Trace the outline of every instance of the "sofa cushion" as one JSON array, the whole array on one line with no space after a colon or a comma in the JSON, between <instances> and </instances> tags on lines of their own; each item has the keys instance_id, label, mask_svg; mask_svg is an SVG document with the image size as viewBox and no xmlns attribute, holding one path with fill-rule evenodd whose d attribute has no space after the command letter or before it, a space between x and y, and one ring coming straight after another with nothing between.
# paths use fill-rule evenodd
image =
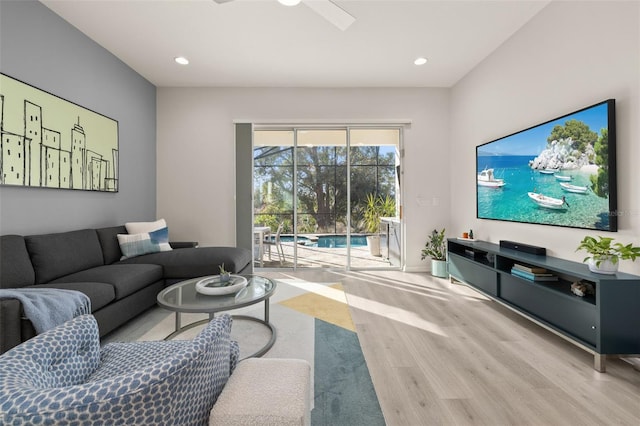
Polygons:
<instances>
[{"instance_id":1,"label":"sofa cushion","mask_svg":"<svg viewBox=\"0 0 640 426\"><path fill-rule=\"evenodd\" d=\"M152 264L138 264L132 265L118 264L95 267L94 268L68 275L52 282L54 284L59 282L63 283L82 282L97 282L111 284L115 289L115 299L119 300L143 288L163 279L163 271L161 266Z\"/></svg>"},{"instance_id":2,"label":"sofa cushion","mask_svg":"<svg viewBox=\"0 0 640 426\"><path fill-rule=\"evenodd\" d=\"M102 248L104 264L107 265L116 262L121 259L122 255L117 237L117 235L127 233L125 226L119 226L96 229L100 243Z\"/></svg>"},{"instance_id":3,"label":"sofa cushion","mask_svg":"<svg viewBox=\"0 0 640 426\"><path fill-rule=\"evenodd\" d=\"M225 269L233 273L237 273L251 263L252 259L250 250L241 248L231 247L201 247L197 248L188 248L178 249L168 252L153 253L129 259L122 260L120 263L130 264L133 263L150 263L164 266L164 279L181 278L190 278L209 275L214 275L219 273L219 266L224 263Z\"/></svg>"},{"instance_id":4,"label":"sofa cushion","mask_svg":"<svg viewBox=\"0 0 640 426\"><path fill-rule=\"evenodd\" d=\"M27 236L25 238L27 249L30 254L36 277L36 283L40 284L49 282L63 276L104 264L101 246L96 231L92 229L86 229L61 233Z\"/></svg>"},{"instance_id":5,"label":"sofa cushion","mask_svg":"<svg viewBox=\"0 0 640 426\"><path fill-rule=\"evenodd\" d=\"M35 284L35 273L27 250L25 241L23 237L18 235L5 235L0 238L0 288L14 288L27 286Z\"/></svg>"},{"instance_id":6,"label":"sofa cushion","mask_svg":"<svg viewBox=\"0 0 640 426\"><path fill-rule=\"evenodd\" d=\"M93 313L115 300L115 289L113 285L102 282L81 282L62 282L36 285L32 288L55 288L80 291L89 297L91 304L91 309Z\"/></svg>"}]
</instances>

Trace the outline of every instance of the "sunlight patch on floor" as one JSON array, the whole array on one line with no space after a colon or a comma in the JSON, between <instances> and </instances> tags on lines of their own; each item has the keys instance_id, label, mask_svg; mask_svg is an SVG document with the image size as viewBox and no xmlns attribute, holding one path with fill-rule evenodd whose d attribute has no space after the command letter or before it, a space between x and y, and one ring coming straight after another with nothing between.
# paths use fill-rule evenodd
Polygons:
<instances>
[{"instance_id":1,"label":"sunlight patch on floor","mask_svg":"<svg viewBox=\"0 0 640 426\"><path fill-rule=\"evenodd\" d=\"M318 283L301 280L297 280L277 279L291 286L299 288L311 293L312 293L346 304L347 302L344 292L341 285L339 289L335 287L336 283Z\"/></svg>"},{"instance_id":2,"label":"sunlight patch on floor","mask_svg":"<svg viewBox=\"0 0 640 426\"><path fill-rule=\"evenodd\" d=\"M445 301L449 300L448 297L448 291L426 286L422 284L412 283L400 281L395 281L390 283L388 279L383 278L373 277L367 273L361 274L363 276L358 276L358 273L352 273L343 275L351 279L357 279L372 284L383 286L394 289L438 300Z\"/></svg>"},{"instance_id":3,"label":"sunlight patch on floor","mask_svg":"<svg viewBox=\"0 0 640 426\"><path fill-rule=\"evenodd\" d=\"M319 295L328 299L331 299L354 308L367 311L426 331L439 336L448 337L441 327L431 322L425 320L415 313L407 310L398 308L387 304L348 294L329 285L329 283L317 283L300 280L278 279L289 285L303 289L313 294ZM347 278L354 279L364 279L366 278L355 277L351 273ZM422 293L418 293L427 297L435 297L439 299L446 300L438 296L425 295Z\"/></svg>"},{"instance_id":4,"label":"sunlight patch on floor","mask_svg":"<svg viewBox=\"0 0 640 426\"><path fill-rule=\"evenodd\" d=\"M345 293L341 284L337 283L331 285L307 282L294 281L285 283L308 291L306 294L290 298L279 302L279 304L351 331L356 332L355 327L350 314Z\"/></svg>"},{"instance_id":5,"label":"sunlight patch on floor","mask_svg":"<svg viewBox=\"0 0 640 426\"><path fill-rule=\"evenodd\" d=\"M422 318L415 313L410 311L379 302L352 295L346 295L350 306L356 309L364 310L371 313L418 328L433 334L444 337L448 337L441 327L433 323Z\"/></svg>"}]
</instances>

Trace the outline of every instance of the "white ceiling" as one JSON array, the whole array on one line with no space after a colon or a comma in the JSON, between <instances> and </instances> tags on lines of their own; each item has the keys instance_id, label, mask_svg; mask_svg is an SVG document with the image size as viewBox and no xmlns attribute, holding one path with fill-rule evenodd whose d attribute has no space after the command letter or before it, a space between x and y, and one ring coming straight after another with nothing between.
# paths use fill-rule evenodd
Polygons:
<instances>
[{"instance_id":1,"label":"white ceiling","mask_svg":"<svg viewBox=\"0 0 640 426\"><path fill-rule=\"evenodd\" d=\"M157 87L451 87L548 4L550 0L467 0L334 0L337 4L358 19L345 32L341 31L303 4L293 7L282 6L275 0L236 0L222 5L206 0L40 0L48 7L112 53ZM192 62L187 66L178 66L173 59L177 56L185 56ZM430 61L424 66L415 66L412 61L419 56L427 57Z\"/></svg>"}]
</instances>

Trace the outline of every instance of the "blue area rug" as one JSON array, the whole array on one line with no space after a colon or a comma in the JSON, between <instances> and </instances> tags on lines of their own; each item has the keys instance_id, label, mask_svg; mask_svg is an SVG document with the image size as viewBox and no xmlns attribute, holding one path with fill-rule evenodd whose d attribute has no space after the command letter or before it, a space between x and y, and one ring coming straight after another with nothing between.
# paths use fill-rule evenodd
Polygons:
<instances>
[{"instance_id":1,"label":"blue area rug","mask_svg":"<svg viewBox=\"0 0 640 426\"><path fill-rule=\"evenodd\" d=\"M385 425L384 419L356 333L315 318L315 362L314 369L315 393L314 408L311 413L311 426L353 426L364 425L368 426Z\"/></svg>"}]
</instances>

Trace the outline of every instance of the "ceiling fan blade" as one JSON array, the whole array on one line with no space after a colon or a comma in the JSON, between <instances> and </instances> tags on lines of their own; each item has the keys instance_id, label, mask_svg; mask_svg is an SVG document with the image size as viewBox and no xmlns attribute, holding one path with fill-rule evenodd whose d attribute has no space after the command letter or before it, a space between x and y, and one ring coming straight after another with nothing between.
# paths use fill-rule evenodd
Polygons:
<instances>
[{"instance_id":1,"label":"ceiling fan blade","mask_svg":"<svg viewBox=\"0 0 640 426\"><path fill-rule=\"evenodd\" d=\"M337 27L344 32L356 19L350 14L333 2L329 0L303 0L303 3Z\"/></svg>"},{"instance_id":2,"label":"ceiling fan blade","mask_svg":"<svg viewBox=\"0 0 640 426\"><path fill-rule=\"evenodd\" d=\"M356 18L332 1L330 0L301 0L305 5L313 10L341 30L345 31L349 26L355 22ZM234 0L212 0L217 3L221 4L233 1Z\"/></svg>"}]
</instances>

